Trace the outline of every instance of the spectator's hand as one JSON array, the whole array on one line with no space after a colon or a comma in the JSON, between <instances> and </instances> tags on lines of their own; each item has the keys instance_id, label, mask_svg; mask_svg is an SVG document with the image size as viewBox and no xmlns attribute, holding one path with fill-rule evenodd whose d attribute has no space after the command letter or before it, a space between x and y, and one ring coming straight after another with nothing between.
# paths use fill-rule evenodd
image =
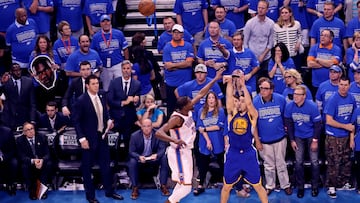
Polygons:
<instances>
[{"instance_id":1,"label":"spectator's hand","mask_svg":"<svg viewBox=\"0 0 360 203\"><path fill-rule=\"evenodd\" d=\"M65 105L63 108L62 106L62 112L64 116L70 116L71 112L69 110Z\"/></svg>"},{"instance_id":2,"label":"spectator's hand","mask_svg":"<svg viewBox=\"0 0 360 203\"><path fill-rule=\"evenodd\" d=\"M314 152L316 152L318 149L318 142L316 141L312 141L311 145L310 146L310 150Z\"/></svg>"},{"instance_id":3,"label":"spectator's hand","mask_svg":"<svg viewBox=\"0 0 360 203\"><path fill-rule=\"evenodd\" d=\"M150 156L151 160L157 160L157 154L153 154Z\"/></svg>"},{"instance_id":4,"label":"spectator's hand","mask_svg":"<svg viewBox=\"0 0 360 203\"><path fill-rule=\"evenodd\" d=\"M358 52L358 48L357 50L355 43L356 42L352 43L352 49L356 52Z\"/></svg>"},{"instance_id":5,"label":"spectator's hand","mask_svg":"<svg viewBox=\"0 0 360 203\"><path fill-rule=\"evenodd\" d=\"M217 70L216 73L215 79L218 80L222 79L222 75L225 70L225 68L221 68Z\"/></svg>"},{"instance_id":6,"label":"spectator's hand","mask_svg":"<svg viewBox=\"0 0 360 203\"><path fill-rule=\"evenodd\" d=\"M58 130L55 132L58 134L63 132L67 126L65 125L63 126Z\"/></svg>"},{"instance_id":7,"label":"spectator's hand","mask_svg":"<svg viewBox=\"0 0 360 203\"><path fill-rule=\"evenodd\" d=\"M354 131L355 130L355 126L354 125L349 123L350 124L345 124L345 129L350 132Z\"/></svg>"},{"instance_id":8,"label":"spectator's hand","mask_svg":"<svg viewBox=\"0 0 360 203\"><path fill-rule=\"evenodd\" d=\"M262 53L258 58L259 63L262 63L264 59L264 57L265 57Z\"/></svg>"},{"instance_id":9,"label":"spectator's hand","mask_svg":"<svg viewBox=\"0 0 360 203\"><path fill-rule=\"evenodd\" d=\"M206 61L205 60L204 64L209 67L214 67L215 63L215 60L211 59Z\"/></svg>"},{"instance_id":10,"label":"spectator's hand","mask_svg":"<svg viewBox=\"0 0 360 203\"><path fill-rule=\"evenodd\" d=\"M5 83L10 79L11 75L10 76L9 72L6 72L2 75L1 79L1 83L4 84Z\"/></svg>"},{"instance_id":11,"label":"spectator's hand","mask_svg":"<svg viewBox=\"0 0 360 203\"><path fill-rule=\"evenodd\" d=\"M141 163L145 163L146 161L145 156L139 156L139 160Z\"/></svg>"},{"instance_id":12,"label":"spectator's hand","mask_svg":"<svg viewBox=\"0 0 360 203\"><path fill-rule=\"evenodd\" d=\"M83 149L89 149L89 144L87 140L82 140L84 141L80 142L82 150Z\"/></svg>"},{"instance_id":13,"label":"spectator's hand","mask_svg":"<svg viewBox=\"0 0 360 203\"><path fill-rule=\"evenodd\" d=\"M206 148L210 151L214 150L213 149L213 148L212 144L210 140L207 140L206 143Z\"/></svg>"},{"instance_id":14,"label":"spectator's hand","mask_svg":"<svg viewBox=\"0 0 360 203\"><path fill-rule=\"evenodd\" d=\"M319 18L323 16L324 15L320 12L317 12L317 17Z\"/></svg>"},{"instance_id":15,"label":"spectator's hand","mask_svg":"<svg viewBox=\"0 0 360 203\"><path fill-rule=\"evenodd\" d=\"M114 126L114 120L110 119L107 121L107 128L112 129Z\"/></svg>"},{"instance_id":16,"label":"spectator's hand","mask_svg":"<svg viewBox=\"0 0 360 203\"><path fill-rule=\"evenodd\" d=\"M55 71L59 69L59 66L56 64L51 64L51 67L52 71L56 70Z\"/></svg>"},{"instance_id":17,"label":"spectator's hand","mask_svg":"<svg viewBox=\"0 0 360 203\"><path fill-rule=\"evenodd\" d=\"M232 76L230 75L224 75L223 78L223 84L225 84L229 82L232 82Z\"/></svg>"},{"instance_id":18,"label":"spectator's hand","mask_svg":"<svg viewBox=\"0 0 360 203\"><path fill-rule=\"evenodd\" d=\"M245 81L249 81L252 76L252 74L250 73L246 74L244 77Z\"/></svg>"},{"instance_id":19,"label":"spectator's hand","mask_svg":"<svg viewBox=\"0 0 360 203\"><path fill-rule=\"evenodd\" d=\"M297 145L295 141L291 141L291 146L294 151L297 151L298 149Z\"/></svg>"},{"instance_id":20,"label":"spectator's hand","mask_svg":"<svg viewBox=\"0 0 360 203\"><path fill-rule=\"evenodd\" d=\"M353 139L350 139L350 147L353 151L355 147L355 143Z\"/></svg>"}]
</instances>

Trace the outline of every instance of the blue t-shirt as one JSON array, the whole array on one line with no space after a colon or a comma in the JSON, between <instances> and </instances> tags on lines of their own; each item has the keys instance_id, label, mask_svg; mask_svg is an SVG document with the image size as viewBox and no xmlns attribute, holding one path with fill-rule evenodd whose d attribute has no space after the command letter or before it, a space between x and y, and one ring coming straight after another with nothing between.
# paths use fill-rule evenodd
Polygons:
<instances>
[{"instance_id":1,"label":"blue t-shirt","mask_svg":"<svg viewBox=\"0 0 360 203\"><path fill-rule=\"evenodd\" d=\"M215 44L209 39L211 38L207 38L201 42L199 47L198 49L197 58L199 58L203 60L204 61L210 60L211 59L216 61L214 62L226 62L226 60L221 52L217 47L213 47L212 45ZM219 43L224 45L226 49L230 51L232 47L231 43L227 40L221 37L219 39ZM216 74L216 70L214 68L208 67L207 66L208 77L214 78ZM227 74L232 74L227 70L222 74L226 75Z\"/></svg>"},{"instance_id":2,"label":"blue t-shirt","mask_svg":"<svg viewBox=\"0 0 360 203\"><path fill-rule=\"evenodd\" d=\"M294 136L301 138L308 138L313 137L314 133L314 123L321 121L321 118L320 113L316 105L313 101L307 100L305 100L302 106L298 106L292 101L286 105L284 115L285 118L287 118L291 119L294 123Z\"/></svg>"},{"instance_id":3,"label":"blue t-shirt","mask_svg":"<svg viewBox=\"0 0 360 203\"><path fill-rule=\"evenodd\" d=\"M206 0L176 0L175 2L174 9L174 13L181 15L182 21L184 28L190 32L193 35L203 30L205 26L205 24L202 13L203 9L207 9L208 8L208 4Z\"/></svg>"},{"instance_id":4,"label":"blue t-shirt","mask_svg":"<svg viewBox=\"0 0 360 203\"><path fill-rule=\"evenodd\" d=\"M66 61L65 71L75 72L79 72L80 70L80 63L83 61L89 61L91 65L91 71L93 72L97 67L102 66L102 62L98 54L95 50L91 49L88 50L90 51L86 54L82 53L79 48L69 56L67 62Z\"/></svg>"},{"instance_id":5,"label":"blue t-shirt","mask_svg":"<svg viewBox=\"0 0 360 203\"><path fill-rule=\"evenodd\" d=\"M71 36L70 39L71 40L62 41L61 37L54 42L53 49L54 53L56 52L59 58L60 58L61 64L65 65L67 60L71 53L72 53L79 48L79 44L77 39L76 38Z\"/></svg>"},{"instance_id":6,"label":"blue t-shirt","mask_svg":"<svg viewBox=\"0 0 360 203\"><path fill-rule=\"evenodd\" d=\"M293 89L290 87L286 87L283 92L282 94L285 98L287 103L291 102L293 97L294 89ZM306 85L302 84L306 89L306 99L309 100L313 101L313 97L310 90L309 89ZM291 95L290 97L288 96Z\"/></svg>"},{"instance_id":7,"label":"blue t-shirt","mask_svg":"<svg viewBox=\"0 0 360 203\"><path fill-rule=\"evenodd\" d=\"M281 94L282 94L286 86L285 81L285 80L282 73L281 72L280 68L276 68L276 71L272 79L272 80L274 84L274 92ZM281 62L285 70L290 69L295 69L295 65L291 57L286 60L287 61ZM269 63L268 64L268 71L269 73L272 69L275 63L273 59L270 59Z\"/></svg>"},{"instance_id":8,"label":"blue t-shirt","mask_svg":"<svg viewBox=\"0 0 360 203\"><path fill-rule=\"evenodd\" d=\"M70 0L72 1L66 0L54 0L54 4L57 10L56 15L56 23L58 24L59 22L64 20L68 22L71 26L71 28L72 32L76 32L83 28L82 11L83 13L82 9L84 4L84 0Z\"/></svg>"},{"instance_id":9,"label":"blue t-shirt","mask_svg":"<svg viewBox=\"0 0 360 203\"><path fill-rule=\"evenodd\" d=\"M93 39L91 43L91 48L98 52L104 66L104 67L109 68L117 64L121 63L124 59L123 55L122 54L122 50L126 49L128 47L128 43L125 38L122 32L119 30L112 28L110 33L105 33L101 30L94 34ZM107 64L107 61L109 57L110 59L110 64Z\"/></svg>"},{"instance_id":10,"label":"blue t-shirt","mask_svg":"<svg viewBox=\"0 0 360 203\"><path fill-rule=\"evenodd\" d=\"M183 46L179 45L175 47L173 46L171 42L167 43L164 48L163 55L163 59L164 63L169 62L176 63L185 61L188 58L193 58L194 54L192 46L190 43L184 41L184 45ZM186 82L191 80L192 74L192 67L190 66L187 68L183 68L175 70L171 70L171 71L165 69L164 73L165 73L164 79L166 84L173 87L177 87L185 83Z\"/></svg>"},{"instance_id":11,"label":"blue t-shirt","mask_svg":"<svg viewBox=\"0 0 360 203\"><path fill-rule=\"evenodd\" d=\"M355 151L360 151L360 108L356 108L352 116L351 123L353 123L355 126Z\"/></svg>"},{"instance_id":12,"label":"blue t-shirt","mask_svg":"<svg viewBox=\"0 0 360 203\"><path fill-rule=\"evenodd\" d=\"M104 14L109 14L107 15L114 13L112 2L111 0L85 0L85 4L83 10L83 14L84 14L90 18L91 24L91 25L95 26L99 26L100 22L100 17Z\"/></svg>"},{"instance_id":13,"label":"blue t-shirt","mask_svg":"<svg viewBox=\"0 0 360 203\"><path fill-rule=\"evenodd\" d=\"M181 85L177 88L178 95L181 96L187 96L192 99L196 97L196 96L202 88L206 86L211 80L211 78L207 77L204 83L200 84L195 80L192 80L185 83ZM199 100L194 106L194 110L193 117L196 123L197 113L201 107L205 104L206 100L206 96L205 96ZM210 88L212 89L208 90L213 92L217 95L218 99L222 99L224 96L218 84L216 83Z\"/></svg>"},{"instance_id":14,"label":"blue t-shirt","mask_svg":"<svg viewBox=\"0 0 360 203\"><path fill-rule=\"evenodd\" d=\"M141 83L141 90L140 94L143 95L147 94L152 88L151 81L150 83L151 72L149 72L145 74L141 74L140 69L140 67L138 63L135 63L132 68L135 72L135 73L138 77L138 81L142 82ZM150 67L151 65L151 70L153 70L153 68L151 63L149 60Z\"/></svg>"},{"instance_id":15,"label":"blue t-shirt","mask_svg":"<svg viewBox=\"0 0 360 203\"><path fill-rule=\"evenodd\" d=\"M355 99L351 94L347 94L345 97L341 96L337 91L335 94L331 96L327 102L326 107L325 105L324 113L333 117L334 120L338 122L343 124L347 124L351 123L352 114L356 108L356 103ZM326 134L334 136L339 138L349 136L350 132L344 129L340 128L336 128L331 126L326 123L325 127L326 133Z\"/></svg>"},{"instance_id":16,"label":"blue t-shirt","mask_svg":"<svg viewBox=\"0 0 360 203\"><path fill-rule=\"evenodd\" d=\"M2 0L4 1L0 1L0 14L2 17L0 25L0 32L4 32L5 33L7 29L15 20L15 10L20 7L20 0Z\"/></svg>"},{"instance_id":17,"label":"blue t-shirt","mask_svg":"<svg viewBox=\"0 0 360 203\"><path fill-rule=\"evenodd\" d=\"M155 108L151 117L151 121L154 122L156 122L159 116L164 114L164 112L157 108ZM145 108L138 110L136 113L137 115L142 116L145 114L146 110L146 108Z\"/></svg>"},{"instance_id":18,"label":"blue t-shirt","mask_svg":"<svg viewBox=\"0 0 360 203\"><path fill-rule=\"evenodd\" d=\"M12 59L16 61L18 61L22 63L28 63L29 61L29 57L31 53L34 49L35 48L38 31L38 29L37 25L34 20L29 18L26 23L26 25L21 25L16 22L10 25L6 33L6 42L8 46L11 46L12 55Z\"/></svg>"},{"instance_id":19,"label":"blue t-shirt","mask_svg":"<svg viewBox=\"0 0 360 203\"><path fill-rule=\"evenodd\" d=\"M246 74L250 73L254 68L259 67L259 62L257 58L253 52L250 49L246 48L241 52L236 52L235 53L233 49L230 50L230 56L228 60L228 73L232 73L235 69L239 69L243 71L245 75ZM246 85L250 86L252 90L256 91L256 75L253 75L247 82L246 80Z\"/></svg>"},{"instance_id":20,"label":"blue t-shirt","mask_svg":"<svg viewBox=\"0 0 360 203\"><path fill-rule=\"evenodd\" d=\"M356 82L352 82L350 85L349 93L355 98L356 102L358 108L360 108L360 87Z\"/></svg>"},{"instance_id":21,"label":"blue t-shirt","mask_svg":"<svg viewBox=\"0 0 360 203\"><path fill-rule=\"evenodd\" d=\"M257 95L254 99L253 103L259 114L258 121L258 130L260 139L262 143L270 143L278 141L282 139L285 135L284 123L283 119L283 115L286 103L285 98L281 95L277 93L272 93L272 99L268 102L264 102L261 95Z\"/></svg>"},{"instance_id":22,"label":"blue t-shirt","mask_svg":"<svg viewBox=\"0 0 360 203\"><path fill-rule=\"evenodd\" d=\"M236 32L236 28L234 23L231 20L225 19L224 22L220 23L220 34L222 37L227 36L228 36L232 37L235 32ZM207 24L205 35L205 39L206 38L210 37L209 30L208 31L209 28Z\"/></svg>"},{"instance_id":23,"label":"blue t-shirt","mask_svg":"<svg viewBox=\"0 0 360 203\"><path fill-rule=\"evenodd\" d=\"M309 34L310 37L315 39L317 43L320 43L320 37L322 30L327 29L328 29L332 30L334 34L333 43L340 47L342 47L342 41L345 37L346 30L345 27L344 22L340 19L336 17L329 21L327 20L323 17L321 17L314 22L311 28L311 30Z\"/></svg>"},{"instance_id":24,"label":"blue t-shirt","mask_svg":"<svg viewBox=\"0 0 360 203\"><path fill-rule=\"evenodd\" d=\"M301 25L301 29L308 29L311 27L308 24L308 19L307 21L308 15L305 5L303 7L299 7L299 4L300 0L291 0L290 2L290 6L292 10L295 20L299 21Z\"/></svg>"},{"instance_id":25,"label":"blue t-shirt","mask_svg":"<svg viewBox=\"0 0 360 203\"><path fill-rule=\"evenodd\" d=\"M236 28L236 29L240 29L244 27L245 23L244 13L246 12L246 11L235 13L233 12L234 8L238 8L243 7L243 6L248 4L250 2L247 0L231 0L233 1L225 0L211 0L211 5L218 6L224 6L227 11L226 18L230 20L235 24Z\"/></svg>"},{"instance_id":26,"label":"blue t-shirt","mask_svg":"<svg viewBox=\"0 0 360 203\"><path fill-rule=\"evenodd\" d=\"M340 48L334 44L332 44L332 45L329 49L325 47L321 47L318 43L312 46L311 47L308 56L309 57L319 58L328 60L334 58L339 62L342 60L341 56L342 56L341 52L342 53ZM325 67L321 67L323 68L316 68L312 69L312 85L315 87L319 87L320 84L325 81L329 79L329 69Z\"/></svg>"},{"instance_id":27,"label":"blue t-shirt","mask_svg":"<svg viewBox=\"0 0 360 203\"><path fill-rule=\"evenodd\" d=\"M321 102L321 110L324 110L327 102L330 97L338 91L338 85L333 85L329 80L322 82L318 89L316 93L316 94L315 98L317 102ZM325 121L325 118L324 119Z\"/></svg>"},{"instance_id":28,"label":"blue t-shirt","mask_svg":"<svg viewBox=\"0 0 360 203\"><path fill-rule=\"evenodd\" d=\"M162 51L166 44L172 40L172 34L167 32L168 31L164 31L160 36L158 41L157 48L157 49L159 52ZM191 44L195 43L194 42L194 39L192 35L186 30L184 30L184 34L183 39Z\"/></svg>"},{"instance_id":29,"label":"blue t-shirt","mask_svg":"<svg viewBox=\"0 0 360 203\"><path fill-rule=\"evenodd\" d=\"M39 31L39 34L43 34L49 32L50 30L50 18L51 13L49 13L42 11L38 11L34 14L31 13L29 9L33 1L34 0L24 0L22 1L24 5L24 6L27 10L28 17L31 18L37 23ZM54 7L54 5L53 0L39 0L39 6L46 7Z\"/></svg>"},{"instance_id":30,"label":"blue t-shirt","mask_svg":"<svg viewBox=\"0 0 360 203\"><path fill-rule=\"evenodd\" d=\"M207 131L208 136L211 141L213 149L212 151L215 154L219 154L223 152L224 152L224 129L226 129L226 118L224 110L222 107L219 107L218 115L216 116L213 115L214 111L208 112L203 120L202 118L201 120L201 113L203 109L203 108L199 109L197 116L196 128L199 129L199 127L203 127L203 128L216 125L221 129L214 131ZM199 137L199 141L198 145L200 153L205 155L209 155L212 153L207 148L206 141L203 135L200 133Z\"/></svg>"}]
</instances>

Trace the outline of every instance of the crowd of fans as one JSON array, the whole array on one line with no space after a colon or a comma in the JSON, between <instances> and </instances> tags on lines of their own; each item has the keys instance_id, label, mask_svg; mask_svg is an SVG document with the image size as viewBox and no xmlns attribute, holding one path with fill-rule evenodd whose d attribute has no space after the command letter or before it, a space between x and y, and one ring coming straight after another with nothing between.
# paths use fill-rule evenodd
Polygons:
<instances>
[{"instance_id":1,"label":"crowd of fans","mask_svg":"<svg viewBox=\"0 0 360 203\"><path fill-rule=\"evenodd\" d=\"M229 0L176 0L174 7L175 19L168 17L163 18L164 30L157 41L157 49L162 58L164 66L162 71L151 50L147 51L145 33L135 33L130 47L123 32L112 27L114 8L111 0L57 1L19 0L5 2L0 14L6 16L0 26L0 70L1 74L0 95L1 126L0 130L0 167L8 172L9 176L2 177L10 194L15 194L16 173L20 171L30 192L30 199L34 199L34 178L44 183L48 183L52 164L45 138L35 133L37 129L43 128L61 134L67 127L76 125L73 114L79 109L72 107L79 97L88 91L87 77L94 75L100 78L100 92L106 102L106 107L113 122L113 131L119 132L125 149L119 157L123 160L129 160L130 176L133 187L131 198L136 200L139 195L138 164L161 166L160 182L162 195L169 195L166 184L168 170L165 157L166 144L159 140L155 140L155 132L178 108L178 99L184 96L194 99L201 89L207 85L220 69L226 68L222 75L230 75L235 79L244 74L245 85L253 100L253 106L258 111L257 128L259 138L255 145L263 161L265 190L269 196L277 186L277 178L281 188L288 195L293 194L285 159L294 150L297 197L302 198L304 194L304 160L308 157L311 163L311 195L315 197L319 192L319 159L327 163L326 180L322 185L328 189L328 196L336 199L336 190L353 190L356 184L360 195L360 127L360 63L359 59L360 41L360 1L284 0L233 1ZM194 104L193 119L196 123L197 137L194 148L195 159L199 170L199 183L193 191L194 195L199 195L205 191L205 179L211 161L215 160L222 174L224 167L224 153L232 144L227 135L229 129L225 107L229 98L223 80L219 80L210 89L209 93ZM242 182L235 185L239 195L245 197L249 196L247 187ZM234 122L234 132L241 134L242 122ZM14 142L13 135L17 130L24 134ZM56 23L57 31L53 33L51 27L52 17ZM159 108L157 100L163 100L166 110ZM352 162L356 168L352 174L351 167ZM50 36L58 36L53 43Z\"/></svg>"}]
</instances>

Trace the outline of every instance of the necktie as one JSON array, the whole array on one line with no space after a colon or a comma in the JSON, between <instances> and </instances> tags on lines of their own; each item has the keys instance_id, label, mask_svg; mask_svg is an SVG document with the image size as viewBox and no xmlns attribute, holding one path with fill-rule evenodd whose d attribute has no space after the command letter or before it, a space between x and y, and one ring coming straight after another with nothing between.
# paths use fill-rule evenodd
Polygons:
<instances>
[{"instance_id":1,"label":"necktie","mask_svg":"<svg viewBox=\"0 0 360 203\"><path fill-rule=\"evenodd\" d=\"M128 94L128 82L125 82L124 92L127 97Z\"/></svg>"},{"instance_id":2,"label":"necktie","mask_svg":"<svg viewBox=\"0 0 360 203\"><path fill-rule=\"evenodd\" d=\"M95 105L95 109L98 121L98 131L101 132L102 132L103 128L103 121L102 112L100 106L100 104L98 96L96 96L94 100Z\"/></svg>"},{"instance_id":3,"label":"necktie","mask_svg":"<svg viewBox=\"0 0 360 203\"><path fill-rule=\"evenodd\" d=\"M29 141L30 143L31 149L33 153L33 155L35 155L36 157L35 148L34 140L32 137Z\"/></svg>"},{"instance_id":4,"label":"necktie","mask_svg":"<svg viewBox=\"0 0 360 203\"><path fill-rule=\"evenodd\" d=\"M20 94L18 83L17 79L16 81L15 79L14 82L15 89L18 95Z\"/></svg>"}]
</instances>

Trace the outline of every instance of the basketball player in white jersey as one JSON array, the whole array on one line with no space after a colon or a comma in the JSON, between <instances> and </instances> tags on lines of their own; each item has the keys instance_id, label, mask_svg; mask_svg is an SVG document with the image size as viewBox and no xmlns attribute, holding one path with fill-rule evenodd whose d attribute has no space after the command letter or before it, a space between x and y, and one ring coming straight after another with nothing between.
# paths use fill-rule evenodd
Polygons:
<instances>
[{"instance_id":1,"label":"basketball player in white jersey","mask_svg":"<svg viewBox=\"0 0 360 203\"><path fill-rule=\"evenodd\" d=\"M222 78L222 73L226 69L222 68L217 71L215 78L203 88L199 92L191 101L189 97L178 97L176 105L176 111L173 112L167 123L166 123L156 132L156 136L160 139L171 143L167 150L168 162L172 173L171 176L172 180L177 183L171 195L165 203L173 203L180 202L180 200L190 193L192 188L193 167L192 150L196 134L195 124L192 115L192 111L194 104L198 102L201 98L205 96L210 89L218 80ZM170 132L170 136L166 135Z\"/></svg>"}]
</instances>

